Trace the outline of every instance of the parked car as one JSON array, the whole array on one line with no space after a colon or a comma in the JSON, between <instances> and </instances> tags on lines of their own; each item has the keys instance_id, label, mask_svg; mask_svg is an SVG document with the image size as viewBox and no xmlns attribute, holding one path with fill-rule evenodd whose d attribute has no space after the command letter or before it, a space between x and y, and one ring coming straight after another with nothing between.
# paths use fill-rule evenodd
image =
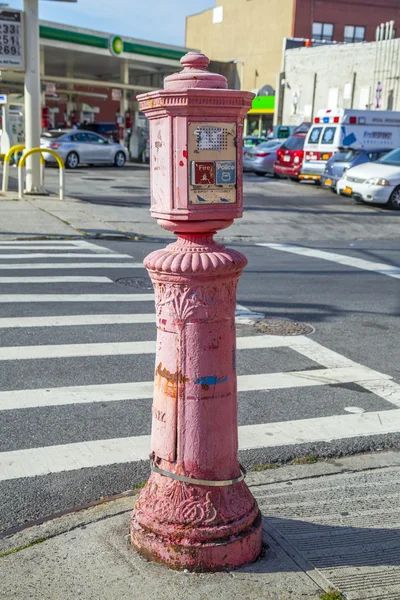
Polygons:
<instances>
[{"instance_id":1,"label":"parked car","mask_svg":"<svg viewBox=\"0 0 400 600\"><path fill-rule=\"evenodd\" d=\"M252 171L256 174L262 176L266 174L274 175L274 166L277 156L276 152L283 144L284 140L269 140L271 141L264 142L252 148L247 148L243 157L243 169L247 171Z\"/></svg>"},{"instance_id":2,"label":"parked car","mask_svg":"<svg viewBox=\"0 0 400 600\"><path fill-rule=\"evenodd\" d=\"M386 204L393 209L400 210L400 148L397 148L375 162L371 164L367 163L354 167L345 171L342 178L337 182L337 193L354 197L355 199L378 204Z\"/></svg>"},{"instance_id":3,"label":"parked car","mask_svg":"<svg viewBox=\"0 0 400 600\"><path fill-rule=\"evenodd\" d=\"M287 138L281 147L277 149L277 159L274 165L274 172L279 176L286 176L298 182L304 156L304 151L303 151L306 134L304 133L296 133Z\"/></svg>"},{"instance_id":4,"label":"parked car","mask_svg":"<svg viewBox=\"0 0 400 600\"><path fill-rule=\"evenodd\" d=\"M338 152L329 159L326 165L325 170L321 178L321 183L322 185L331 189L336 192L336 187L337 183L342 176L345 170L369 162L374 162L387 154L391 150L373 149L362 149L340 148Z\"/></svg>"},{"instance_id":5,"label":"parked car","mask_svg":"<svg viewBox=\"0 0 400 600\"><path fill-rule=\"evenodd\" d=\"M257 146L262 143L267 141L267 137L246 136L243 139L243 160L246 152L250 149ZM243 165L243 170L248 170L244 167Z\"/></svg>"},{"instance_id":6,"label":"parked car","mask_svg":"<svg viewBox=\"0 0 400 600\"><path fill-rule=\"evenodd\" d=\"M41 147L55 150L65 162L66 168L73 169L82 163L89 164L111 164L117 167L123 167L128 157L127 151L123 146L118 143L111 142L103 137L94 133L88 131L74 130L52 130L42 133L41 140ZM55 158L49 153L44 152L43 156L46 162L51 163L55 163Z\"/></svg>"},{"instance_id":7,"label":"parked car","mask_svg":"<svg viewBox=\"0 0 400 600\"><path fill-rule=\"evenodd\" d=\"M90 131L94 132L104 137L110 141L119 142L119 128L117 124L113 122L93 122L89 123L85 123L80 125L79 129Z\"/></svg>"}]
</instances>

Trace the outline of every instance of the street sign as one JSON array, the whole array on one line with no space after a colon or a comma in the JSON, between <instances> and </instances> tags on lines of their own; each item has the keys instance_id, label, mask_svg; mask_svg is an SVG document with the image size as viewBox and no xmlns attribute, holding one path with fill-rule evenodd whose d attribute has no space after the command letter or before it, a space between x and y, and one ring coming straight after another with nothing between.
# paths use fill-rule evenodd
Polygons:
<instances>
[{"instance_id":1,"label":"street sign","mask_svg":"<svg viewBox=\"0 0 400 600\"><path fill-rule=\"evenodd\" d=\"M0 105L7 104L7 95L3 94L0 94Z\"/></svg>"},{"instance_id":2,"label":"street sign","mask_svg":"<svg viewBox=\"0 0 400 600\"><path fill-rule=\"evenodd\" d=\"M25 70L24 47L23 14L21 10L0 10L0 70Z\"/></svg>"},{"instance_id":3,"label":"street sign","mask_svg":"<svg viewBox=\"0 0 400 600\"><path fill-rule=\"evenodd\" d=\"M122 93L121 89L112 89L111 92L111 96L113 101L120 101L122 97Z\"/></svg>"}]
</instances>

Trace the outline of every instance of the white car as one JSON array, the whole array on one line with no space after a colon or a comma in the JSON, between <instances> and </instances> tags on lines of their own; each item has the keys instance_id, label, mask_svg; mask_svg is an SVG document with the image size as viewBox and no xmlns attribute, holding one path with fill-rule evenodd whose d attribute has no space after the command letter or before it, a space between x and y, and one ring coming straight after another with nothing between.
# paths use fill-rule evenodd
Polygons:
<instances>
[{"instance_id":1,"label":"white car","mask_svg":"<svg viewBox=\"0 0 400 600\"><path fill-rule=\"evenodd\" d=\"M400 210L400 148L396 148L374 163L366 163L352 168L345 171L342 177L337 184L337 193L347 195L366 202L381 204L388 204L392 209Z\"/></svg>"}]
</instances>

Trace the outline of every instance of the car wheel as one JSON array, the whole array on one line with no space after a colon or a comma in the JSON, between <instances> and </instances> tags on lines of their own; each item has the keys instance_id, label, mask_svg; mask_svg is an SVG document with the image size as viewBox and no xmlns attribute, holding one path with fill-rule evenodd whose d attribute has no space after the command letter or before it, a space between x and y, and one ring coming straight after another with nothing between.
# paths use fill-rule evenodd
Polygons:
<instances>
[{"instance_id":1,"label":"car wheel","mask_svg":"<svg viewBox=\"0 0 400 600\"><path fill-rule=\"evenodd\" d=\"M400 210L400 186L397 186L393 191L389 199L388 204L389 207L395 210Z\"/></svg>"},{"instance_id":2,"label":"car wheel","mask_svg":"<svg viewBox=\"0 0 400 600\"><path fill-rule=\"evenodd\" d=\"M77 153L75 152L70 152L67 156L65 162L66 168L70 169L74 169L78 167L79 163L79 157Z\"/></svg>"},{"instance_id":3,"label":"car wheel","mask_svg":"<svg viewBox=\"0 0 400 600\"><path fill-rule=\"evenodd\" d=\"M294 182L299 182L299 178L297 177L289 177L290 180Z\"/></svg>"},{"instance_id":4,"label":"car wheel","mask_svg":"<svg viewBox=\"0 0 400 600\"><path fill-rule=\"evenodd\" d=\"M258 176L264 176L265 174L264 172L256 171L253 172Z\"/></svg>"},{"instance_id":5,"label":"car wheel","mask_svg":"<svg viewBox=\"0 0 400 600\"><path fill-rule=\"evenodd\" d=\"M126 161L125 154L121 151L120 151L116 153L114 160L114 165L117 167L123 167Z\"/></svg>"},{"instance_id":6,"label":"car wheel","mask_svg":"<svg viewBox=\"0 0 400 600\"><path fill-rule=\"evenodd\" d=\"M275 172L273 174L274 178L279 179L281 178L279 174Z\"/></svg>"}]
</instances>

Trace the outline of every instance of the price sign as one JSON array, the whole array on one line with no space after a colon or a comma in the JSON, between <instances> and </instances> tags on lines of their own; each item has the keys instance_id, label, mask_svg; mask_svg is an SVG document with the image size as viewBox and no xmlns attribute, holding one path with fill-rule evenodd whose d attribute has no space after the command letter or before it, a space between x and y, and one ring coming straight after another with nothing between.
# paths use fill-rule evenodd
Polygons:
<instances>
[{"instance_id":1,"label":"price sign","mask_svg":"<svg viewBox=\"0 0 400 600\"><path fill-rule=\"evenodd\" d=\"M23 28L22 11L8 10L0 10L0 69L24 70L24 39Z\"/></svg>"}]
</instances>

